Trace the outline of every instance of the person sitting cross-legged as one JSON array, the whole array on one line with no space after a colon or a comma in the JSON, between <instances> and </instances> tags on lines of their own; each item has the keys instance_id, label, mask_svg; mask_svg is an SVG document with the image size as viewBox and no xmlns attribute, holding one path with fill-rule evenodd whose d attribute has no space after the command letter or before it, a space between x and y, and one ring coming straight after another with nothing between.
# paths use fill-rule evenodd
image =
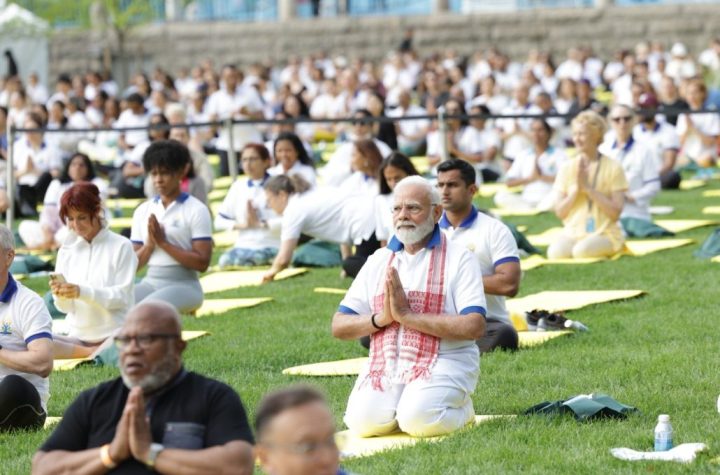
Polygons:
<instances>
[{"instance_id":1,"label":"person sitting cross-legged","mask_svg":"<svg viewBox=\"0 0 720 475\"><path fill-rule=\"evenodd\" d=\"M52 320L43 301L38 295L15 280L8 271L15 257L13 233L6 227L0 224L0 326L0 432L8 430L41 428L46 418L49 393L49 375L53 368Z\"/></svg>"},{"instance_id":2,"label":"person sitting cross-legged","mask_svg":"<svg viewBox=\"0 0 720 475\"><path fill-rule=\"evenodd\" d=\"M333 317L332 330L334 337L353 340L371 334L369 362L362 370L350 395L344 421L352 431L364 437L387 434L399 428L412 436L433 436L452 432L472 421L474 413L471 397L479 377L479 350L475 343L485 332L485 301L481 269L477 259L467 249L448 240L437 225L442 213L438 191L422 177L410 176L399 182L394 191L393 215L395 234L386 247L376 251L361 269Z\"/></svg>"}]
</instances>

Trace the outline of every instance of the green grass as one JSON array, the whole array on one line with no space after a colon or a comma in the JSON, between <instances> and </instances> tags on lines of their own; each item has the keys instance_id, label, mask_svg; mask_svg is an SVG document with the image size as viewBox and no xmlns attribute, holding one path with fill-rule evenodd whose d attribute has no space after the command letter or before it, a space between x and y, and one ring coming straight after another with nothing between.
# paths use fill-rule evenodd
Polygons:
<instances>
[{"instance_id":1,"label":"green grass","mask_svg":"<svg viewBox=\"0 0 720 475\"><path fill-rule=\"evenodd\" d=\"M499 353L482 357L480 382L473 398L477 414L517 414L540 401L562 399L581 393L604 392L642 412L627 419L579 423L568 417L552 418L533 416L495 421L462 431L439 442L345 462L345 467L358 474L573 473L690 473L719 471L711 459L720 455L720 416L714 407L719 393L717 328L718 280L719 265L695 259L692 254L713 228L704 228L679 235L695 239L697 244L640 258L628 258L586 266L547 266L525 273L520 296L545 290L620 289L640 288L648 294L638 299L595 306L572 312L571 317L589 325L591 332L552 341L540 347L511 354ZM315 384L325 391L339 427L354 377L310 378L282 376L281 369L299 364L362 356L364 351L355 343L332 339L329 323L341 296L312 293L314 286L347 287L350 281L339 279L339 269L314 269L306 275L258 288L243 288L214 295L218 297L273 297L271 304L202 319L184 318L184 328L209 330L213 335L191 342L185 354L186 367L229 383L240 393L251 417L264 392L299 381ZM629 447L642 450L652 450L654 426L659 413L670 414L677 442L705 442L711 449L690 466L658 462L625 462L614 459L608 451L613 447ZM117 375L116 369L87 367L51 375L50 415L60 415L81 390ZM0 435L1 474L28 473L31 456L50 432ZM701 197L702 189L688 192L663 192L655 203L676 206L672 218L701 218L701 206L714 204L713 199ZM558 225L556 218L545 216L510 219L515 224L528 224L530 234ZM48 288L42 279L26 282L38 291Z\"/></svg>"}]
</instances>

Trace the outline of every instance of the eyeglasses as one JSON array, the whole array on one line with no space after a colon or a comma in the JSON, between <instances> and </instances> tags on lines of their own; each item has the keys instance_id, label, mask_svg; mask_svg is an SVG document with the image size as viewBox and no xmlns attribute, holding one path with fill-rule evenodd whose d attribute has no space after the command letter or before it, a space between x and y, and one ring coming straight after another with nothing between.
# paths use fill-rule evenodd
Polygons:
<instances>
[{"instance_id":1,"label":"eyeglasses","mask_svg":"<svg viewBox=\"0 0 720 475\"><path fill-rule=\"evenodd\" d=\"M632 116L618 116L620 117L615 117L611 118L611 121L615 123L626 122L630 122L634 119L633 118Z\"/></svg>"},{"instance_id":2,"label":"eyeglasses","mask_svg":"<svg viewBox=\"0 0 720 475\"><path fill-rule=\"evenodd\" d=\"M404 208L409 214L414 216L418 215L423 212L425 208L418 204L409 204L405 205L396 205L390 208L393 215L397 215L401 213Z\"/></svg>"},{"instance_id":3,"label":"eyeglasses","mask_svg":"<svg viewBox=\"0 0 720 475\"><path fill-rule=\"evenodd\" d=\"M262 444L271 448L284 450L297 455L306 456L312 456L318 453L322 449L337 450L338 446L334 434L327 439L323 441L302 442L295 444L280 444L266 443Z\"/></svg>"},{"instance_id":4,"label":"eyeglasses","mask_svg":"<svg viewBox=\"0 0 720 475\"><path fill-rule=\"evenodd\" d=\"M116 336L113 340L117 348L122 349L127 348L134 339L136 343L141 349L149 349L155 341L162 339L175 339L180 338L180 334L154 333L150 333L148 334L143 334L132 336Z\"/></svg>"}]
</instances>

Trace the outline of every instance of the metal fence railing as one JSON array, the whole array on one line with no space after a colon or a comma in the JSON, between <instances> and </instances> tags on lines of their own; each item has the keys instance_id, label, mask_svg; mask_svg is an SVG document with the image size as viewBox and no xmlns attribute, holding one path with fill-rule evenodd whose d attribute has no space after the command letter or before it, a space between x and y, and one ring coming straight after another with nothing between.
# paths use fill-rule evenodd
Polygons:
<instances>
[{"instance_id":1,"label":"metal fence railing","mask_svg":"<svg viewBox=\"0 0 720 475\"><path fill-rule=\"evenodd\" d=\"M103 131L123 132L156 129L217 127L225 129L230 140L228 152L228 164L230 175L234 180L238 174L238 162L233 141L233 127L240 125L262 125L312 123L326 124L331 123L349 123L364 122L368 123L409 121L416 120L430 120L437 121L437 128L443 137L447 127L447 121L455 119L467 120L477 118L489 120L504 119L564 118L570 120L575 115L558 113L540 114L475 114L449 115L445 113L444 107L439 107L437 114L427 115L417 115L401 117L369 117L361 119L352 117L333 119L317 119L305 118L283 119L261 119L245 120L229 119L222 121L134 127L103 127L80 129L17 128L8 121L6 132L8 140L6 175L6 190L8 197L13 198L15 187L14 164L14 145L16 134L26 132L40 132L54 134L62 134L93 133ZM649 110L643 110L644 114L650 113L663 114L681 114L720 113L715 109L706 109L695 111L665 108L653 111ZM8 228L12 229L14 218L14 206L9 206L6 212L6 221ZM449 158L447 144L441 141L440 146L440 155L442 160Z\"/></svg>"}]
</instances>

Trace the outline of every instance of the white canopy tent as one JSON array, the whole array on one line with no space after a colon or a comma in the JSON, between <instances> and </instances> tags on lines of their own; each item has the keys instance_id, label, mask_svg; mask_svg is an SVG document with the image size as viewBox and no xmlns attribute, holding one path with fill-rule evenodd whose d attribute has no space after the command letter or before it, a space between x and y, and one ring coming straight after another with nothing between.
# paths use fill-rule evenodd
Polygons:
<instances>
[{"instance_id":1,"label":"white canopy tent","mask_svg":"<svg viewBox=\"0 0 720 475\"><path fill-rule=\"evenodd\" d=\"M38 74L41 83L48 84L49 63L48 36L49 27L48 23L30 12L13 3L7 5L5 0L0 0L0 56L0 75L7 75L8 62L4 55L5 50L10 50L18 67L20 77L25 81L30 74L34 72Z\"/></svg>"}]
</instances>

